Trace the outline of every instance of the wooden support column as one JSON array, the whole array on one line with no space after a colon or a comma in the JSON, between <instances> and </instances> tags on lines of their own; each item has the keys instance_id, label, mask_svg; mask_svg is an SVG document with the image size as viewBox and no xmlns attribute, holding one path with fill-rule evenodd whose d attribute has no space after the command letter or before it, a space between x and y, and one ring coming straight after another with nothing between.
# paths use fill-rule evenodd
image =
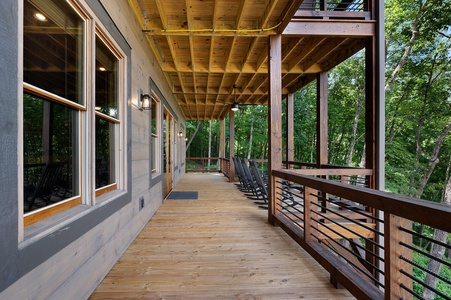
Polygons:
<instances>
[{"instance_id":1,"label":"wooden support column","mask_svg":"<svg viewBox=\"0 0 451 300\"><path fill-rule=\"evenodd\" d=\"M316 160L317 168L320 168L322 164L328 164L328 72L322 72L318 74L317 81L317 124L317 143L316 147L317 149Z\"/></svg>"},{"instance_id":2,"label":"wooden support column","mask_svg":"<svg viewBox=\"0 0 451 300\"><path fill-rule=\"evenodd\" d=\"M287 118L286 135L286 157L287 163L286 168L289 169L290 167L289 161L294 161L294 94L288 94L287 97L286 114Z\"/></svg>"},{"instance_id":3,"label":"wooden support column","mask_svg":"<svg viewBox=\"0 0 451 300\"><path fill-rule=\"evenodd\" d=\"M365 114L365 168L373 170L373 176L369 177L369 188L375 188L375 180L377 171L376 154L376 126L377 122L376 107L377 103L376 96L376 86L375 77L376 64L375 41L375 37L367 40L365 51L365 86L366 84Z\"/></svg>"},{"instance_id":4,"label":"wooden support column","mask_svg":"<svg viewBox=\"0 0 451 300\"><path fill-rule=\"evenodd\" d=\"M373 18L377 19L376 34L367 40L365 47L365 83L366 87L365 104L365 168L373 170L373 175L367 177L369 187L371 188L384 190L385 186L385 102L384 79L385 55L384 24L384 5L383 1L372 1L373 6L371 10L374 14ZM388 252L384 253L374 246L371 247L371 243L367 243L367 249L377 254L382 258L387 260L388 258L383 256ZM371 263L383 270L385 266L382 260L377 260L371 257L367 257ZM378 219L384 219L384 213L373 210L370 212ZM382 222L376 222L378 231L388 233ZM377 277L382 282L384 275L376 270L373 270L373 275ZM376 236L376 243L380 245L384 245L386 241L380 236ZM384 271L387 275L387 270Z\"/></svg>"},{"instance_id":5,"label":"wooden support column","mask_svg":"<svg viewBox=\"0 0 451 300\"><path fill-rule=\"evenodd\" d=\"M234 122L234 111L230 110L229 117L229 143L230 148L229 152L230 166L229 180L230 182L234 182L236 181L235 176L235 166L233 160L234 155L235 157L234 150L235 139Z\"/></svg>"},{"instance_id":6,"label":"wooden support column","mask_svg":"<svg viewBox=\"0 0 451 300\"><path fill-rule=\"evenodd\" d=\"M225 119L221 119L220 122L220 137L219 150L220 166L222 173L223 171L223 160L225 157Z\"/></svg>"},{"instance_id":7,"label":"wooden support column","mask_svg":"<svg viewBox=\"0 0 451 300\"><path fill-rule=\"evenodd\" d=\"M276 211L278 206L276 198L278 185L271 175L272 170L278 169L282 168L282 95L281 60L282 54L281 47L282 35L275 35L269 37L268 69L269 73L269 92L268 115L268 140L269 144L268 175L271 180L269 180L268 193L269 197L268 202L268 221L274 225Z\"/></svg>"}]
</instances>

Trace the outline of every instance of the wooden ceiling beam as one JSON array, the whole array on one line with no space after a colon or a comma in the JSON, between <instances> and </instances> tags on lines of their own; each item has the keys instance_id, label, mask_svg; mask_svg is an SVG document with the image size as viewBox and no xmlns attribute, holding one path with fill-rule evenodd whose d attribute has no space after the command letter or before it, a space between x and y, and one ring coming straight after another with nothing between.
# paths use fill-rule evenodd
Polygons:
<instances>
[{"instance_id":1,"label":"wooden ceiling beam","mask_svg":"<svg viewBox=\"0 0 451 300\"><path fill-rule=\"evenodd\" d=\"M260 69L267 60L268 56L268 47L267 45L260 55L256 64L256 68L257 72L262 73L267 73L267 71L265 72L259 72Z\"/></svg>"},{"instance_id":2,"label":"wooden ceiling beam","mask_svg":"<svg viewBox=\"0 0 451 300\"><path fill-rule=\"evenodd\" d=\"M291 21L293 17L296 13L301 5L304 1L305 0L291 0L293 1L289 1L290 5L286 7L279 20L280 21L280 25L278 26L277 30L279 34L283 33L288 25Z\"/></svg>"},{"instance_id":3,"label":"wooden ceiling beam","mask_svg":"<svg viewBox=\"0 0 451 300\"><path fill-rule=\"evenodd\" d=\"M297 82L293 82L292 87L291 86L288 90L288 93L294 93L316 79L317 78L317 74L308 74L305 76L299 76Z\"/></svg>"},{"instance_id":4,"label":"wooden ceiling beam","mask_svg":"<svg viewBox=\"0 0 451 300\"><path fill-rule=\"evenodd\" d=\"M367 20L330 20L306 20L290 22L282 34L285 36L304 36L307 32L309 36L347 37L370 37L375 36L376 30L376 25L375 21Z\"/></svg>"},{"instance_id":5,"label":"wooden ceiling beam","mask_svg":"<svg viewBox=\"0 0 451 300\"><path fill-rule=\"evenodd\" d=\"M288 72L290 72L299 64L309 55L314 52L317 47L327 38L323 37L309 37L304 39L304 44L307 44L306 45L301 51L295 58L288 62ZM304 70L304 67L300 69Z\"/></svg>"},{"instance_id":6,"label":"wooden ceiling beam","mask_svg":"<svg viewBox=\"0 0 451 300\"><path fill-rule=\"evenodd\" d=\"M337 62L341 62L347 59L365 47L365 38L361 38L363 39L352 39L353 43L349 45L344 49L339 51L337 50L335 54L331 55L331 57L327 60L320 63L322 70L327 71L337 65ZM350 40L349 38L348 41Z\"/></svg>"},{"instance_id":7,"label":"wooden ceiling beam","mask_svg":"<svg viewBox=\"0 0 451 300\"><path fill-rule=\"evenodd\" d=\"M294 52L303 41L303 39L305 38L301 37L297 39L290 39L288 43L284 48L282 52L282 62L284 62L286 58Z\"/></svg>"},{"instance_id":8,"label":"wooden ceiling beam","mask_svg":"<svg viewBox=\"0 0 451 300\"><path fill-rule=\"evenodd\" d=\"M263 28L267 27L268 23L269 20L273 13L275 8L279 1L275 0L269 0L262 16L259 22L260 27Z\"/></svg>"},{"instance_id":9,"label":"wooden ceiling beam","mask_svg":"<svg viewBox=\"0 0 451 300\"><path fill-rule=\"evenodd\" d=\"M326 57L332 53L343 44L346 40L347 39L338 38L334 38L336 39L328 39L328 41L327 45L322 44L322 45L319 50L314 52L314 53L308 60L303 62L302 65L303 63L302 69L307 70L314 65L319 61L325 57Z\"/></svg>"},{"instance_id":10,"label":"wooden ceiling beam","mask_svg":"<svg viewBox=\"0 0 451 300\"><path fill-rule=\"evenodd\" d=\"M163 28L164 29L166 30L168 26L168 22L164 8L162 1L165 1L163 0L154 0L157 7L158 12Z\"/></svg>"}]
</instances>

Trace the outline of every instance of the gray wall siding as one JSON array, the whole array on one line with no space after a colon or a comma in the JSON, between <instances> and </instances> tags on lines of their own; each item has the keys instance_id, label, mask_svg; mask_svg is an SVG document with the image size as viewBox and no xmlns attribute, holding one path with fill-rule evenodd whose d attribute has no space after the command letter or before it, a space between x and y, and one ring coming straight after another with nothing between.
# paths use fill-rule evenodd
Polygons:
<instances>
[{"instance_id":1,"label":"gray wall siding","mask_svg":"<svg viewBox=\"0 0 451 300\"><path fill-rule=\"evenodd\" d=\"M104 203L93 207L82 205L51 218L32 225L25 229L25 242L18 243L19 221L18 217L19 187L18 176L21 171L18 167L19 157L23 148L17 142L21 128L19 115L21 99L19 87L22 81L17 75L22 73L19 56L21 55L19 32L21 20L20 9L17 0L1 0L0 10L7 18L0 18L0 62L1 74L6 74L5 79L0 80L0 163L2 167L0 171L0 202L2 206L0 212L0 299L86 299L91 293L157 210L163 202L163 175L153 178L149 168L150 119L149 112L138 110L138 89L148 92L150 78L158 88L166 104L170 106L179 122L184 125L183 116L148 45L147 41L126 0L86 0L108 30L128 55L128 96L126 100L128 109L126 130L128 154L127 169L128 179L126 192L121 194L114 192L106 196L112 199L106 199ZM184 172L175 172L174 183L178 182ZM144 208L140 209L140 197L144 198ZM55 220L59 220L60 225L55 226Z\"/></svg>"},{"instance_id":2,"label":"gray wall siding","mask_svg":"<svg viewBox=\"0 0 451 300\"><path fill-rule=\"evenodd\" d=\"M17 203L18 195L18 129L18 105L17 100L19 92L18 87L19 62L17 49L19 42L18 37L19 9L17 0L4 0L0 2L0 12L2 16L0 20L0 77L0 170L0 203L1 207L0 212L0 291L17 279L19 272L19 268L17 264L18 256L17 242L18 240L18 207Z\"/></svg>"}]
</instances>

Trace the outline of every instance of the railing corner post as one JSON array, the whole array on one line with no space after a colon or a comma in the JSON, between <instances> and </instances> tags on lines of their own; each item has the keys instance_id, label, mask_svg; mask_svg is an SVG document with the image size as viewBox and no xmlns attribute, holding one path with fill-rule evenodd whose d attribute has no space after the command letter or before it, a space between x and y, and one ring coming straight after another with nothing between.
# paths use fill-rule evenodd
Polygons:
<instances>
[{"instance_id":1,"label":"railing corner post","mask_svg":"<svg viewBox=\"0 0 451 300\"><path fill-rule=\"evenodd\" d=\"M412 265L401 258L411 261L412 259L412 250L405 247L402 244L412 245L412 236L408 233L402 231L401 228L412 229L412 221L385 212L384 223L385 221L385 299L411 299L412 295L406 290L413 290L413 281L401 273L401 270L408 274L412 274Z\"/></svg>"}]
</instances>

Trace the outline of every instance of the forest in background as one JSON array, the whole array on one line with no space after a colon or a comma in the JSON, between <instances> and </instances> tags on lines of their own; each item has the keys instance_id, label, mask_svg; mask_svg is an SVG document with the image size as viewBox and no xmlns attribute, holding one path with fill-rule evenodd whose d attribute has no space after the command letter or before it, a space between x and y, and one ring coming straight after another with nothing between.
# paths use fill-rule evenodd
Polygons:
<instances>
[{"instance_id":1,"label":"forest in background","mask_svg":"<svg viewBox=\"0 0 451 300\"><path fill-rule=\"evenodd\" d=\"M451 205L451 0L386 0L385 5L385 37L386 45L385 92L385 142L385 189L390 192ZM365 91L364 52L361 51L329 72L329 117L329 163L335 165L361 167L364 161L364 103ZM235 155L252 159L267 159L267 106L241 106L240 111L235 114ZM295 93L294 112L295 161L315 162L316 81ZM187 125L187 157L219 157L219 121L189 121ZM449 234L414 224L415 230L446 243L451 243ZM427 282L443 290L446 295L451 295L451 287L432 278L426 278ZM445 253L444 249L429 249L427 244L416 241L416 246L423 247L437 255L450 257L451 253ZM439 272L441 266L430 266L428 258L416 257L417 262L435 272ZM426 299L440 299L417 287L416 291ZM445 278L451 278L450 268L442 268L441 275ZM425 279L426 273L416 268L416 275ZM228 134L226 129L226 152L228 150ZM215 161L210 168L216 168Z\"/></svg>"}]
</instances>

